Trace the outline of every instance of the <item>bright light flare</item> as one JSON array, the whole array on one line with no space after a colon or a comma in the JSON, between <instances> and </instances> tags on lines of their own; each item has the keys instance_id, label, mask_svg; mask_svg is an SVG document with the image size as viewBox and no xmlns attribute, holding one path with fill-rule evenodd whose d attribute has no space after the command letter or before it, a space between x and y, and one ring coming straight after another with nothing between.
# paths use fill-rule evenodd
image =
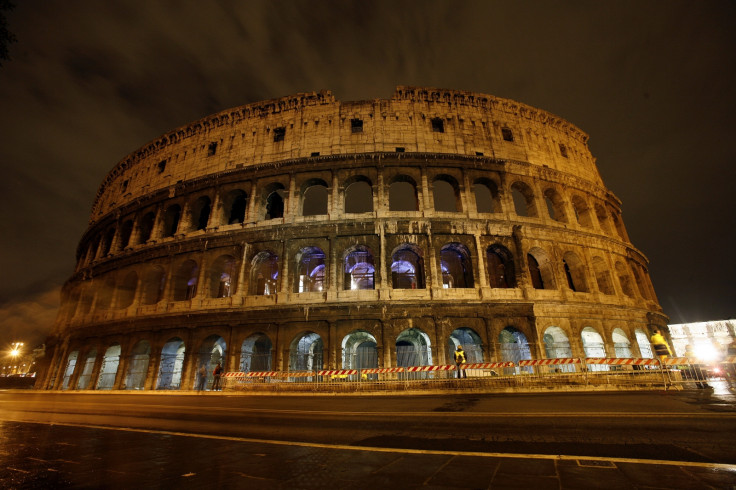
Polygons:
<instances>
[{"instance_id":1,"label":"bright light flare","mask_svg":"<svg viewBox=\"0 0 736 490\"><path fill-rule=\"evenodd\" d=\"M10 351L10 355L14 357L16 357L21 352L17 349L13 349Z\"/></svg>"},{"instance_id":2,"label":"bright light flare","mask_svg":"<svg viewBox=\"0 0 736 490\"><path fill-rule=\"evenodd\" d=\"M717 360L720 356L719 352L715 348L714 346L706 344L701 344L695 346L694 352L697 358L698 359L705 362L712 362Z\"/></svg>"}]
</instances>

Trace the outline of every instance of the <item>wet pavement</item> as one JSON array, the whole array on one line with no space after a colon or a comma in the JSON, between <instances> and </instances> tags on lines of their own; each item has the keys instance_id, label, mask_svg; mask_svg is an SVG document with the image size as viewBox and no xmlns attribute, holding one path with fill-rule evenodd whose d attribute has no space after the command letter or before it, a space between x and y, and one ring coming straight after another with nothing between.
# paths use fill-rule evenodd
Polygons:
<instances>
[{"instance_id":1,"label":"wet pavement","mask_svg":"<svg viewBox=\"0 0 736 490\"><path fill-rule=\"evenodd\" d=\"M292 489L309 488L356 489L379 488L531 488L578 489L601 488L736 488L736 466L705 463L663 462L597 458L579 459L564 456L483 454L458 451L429 451L380 448L357 448L338 445L269 441L201 434L187 434L139 429L109 428L0 421L0 487L11 489L82 488L205 488Z\"/></svg>"}]
</instances>

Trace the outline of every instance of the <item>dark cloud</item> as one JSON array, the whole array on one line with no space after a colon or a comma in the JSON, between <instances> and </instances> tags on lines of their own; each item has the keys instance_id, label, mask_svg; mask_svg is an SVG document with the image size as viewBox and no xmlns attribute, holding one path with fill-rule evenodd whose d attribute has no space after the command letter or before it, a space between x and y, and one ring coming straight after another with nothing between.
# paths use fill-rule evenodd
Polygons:
<instances>
[{"instance_id":1,"label":"dark cloud","mask_svg":"<svg viewBox=\"0 0 736 490\"><path fill-rule=\"evenodd\" d=\"M734 180L736 108L736 5L732 2L628 1L606 2L490 2L431 1L377 2L349 1L246 2L228 1L200 3L91 1L21 2L7 18L19 42L10 46L12 59L0 69L0 165L4 174L0 186L1 281L0 302L4 308L32 304L51 309L51 302L33 302L64 281L72 271L77 242L84 229L97 187L113 165L127 154L165 132L216 111L254 101L300 92L329 89L342 101L390 97L396 84L411 84L471 90L516 99L560 115L586 131L606 185L623 200L625 222L634 244L651 259L651 273L662 305L675 322L734 317L733 202L730 188Z\"/></svg>"}]
</instances>

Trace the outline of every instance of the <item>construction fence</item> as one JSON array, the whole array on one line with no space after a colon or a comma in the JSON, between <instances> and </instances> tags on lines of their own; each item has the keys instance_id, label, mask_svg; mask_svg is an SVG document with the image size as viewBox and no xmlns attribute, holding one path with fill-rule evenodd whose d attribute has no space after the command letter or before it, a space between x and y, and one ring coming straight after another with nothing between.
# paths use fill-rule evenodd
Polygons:
<instances>
[{"instance_id":1,"label":"construction fence","mask_svg":"<svg viewBox=\"0 0 736 490\"><path fill-rule=\"evenodd\" d=\"M731 382L736 381L736 356L732 356L719 363L706 365L689 358L650 359L646 358L569 358L467 363L459 371L455 365L428 365L379 368L325 370L229 372L224 374L224 391L301 392L339 392L404 391L441 389L475 389L495 391L566 389L680 389L705 388L710 377L722 377Z\"/></svg>"}]
</instances>

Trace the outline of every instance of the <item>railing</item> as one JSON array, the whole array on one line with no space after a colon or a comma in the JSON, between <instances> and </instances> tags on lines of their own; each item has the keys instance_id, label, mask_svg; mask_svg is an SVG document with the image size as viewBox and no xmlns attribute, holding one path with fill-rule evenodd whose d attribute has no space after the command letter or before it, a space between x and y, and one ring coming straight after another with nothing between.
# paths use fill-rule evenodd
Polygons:
<instances>
[{"instance_id":1,"label":"railing","mask_svg":"<svg viewBox=\"0 0 736 490\"><path fill-rule=\"evenodd\" d=\"M320 392L395 391L441 389L482 389L502 391L513 389L587 388L592 389L686 389L707 387L707 376L712 373L696 360L687 358L673 358L665 359L588 357L510 361L466 364L463 370L466 377L459 380L456 365L433 365L401 367L330 370L289 371L231 372L224 374L225 389L231 391L301 391ZM732 382L736 381L736 356L720 364L722 371Z\"/></svg>"}]
</instances>

